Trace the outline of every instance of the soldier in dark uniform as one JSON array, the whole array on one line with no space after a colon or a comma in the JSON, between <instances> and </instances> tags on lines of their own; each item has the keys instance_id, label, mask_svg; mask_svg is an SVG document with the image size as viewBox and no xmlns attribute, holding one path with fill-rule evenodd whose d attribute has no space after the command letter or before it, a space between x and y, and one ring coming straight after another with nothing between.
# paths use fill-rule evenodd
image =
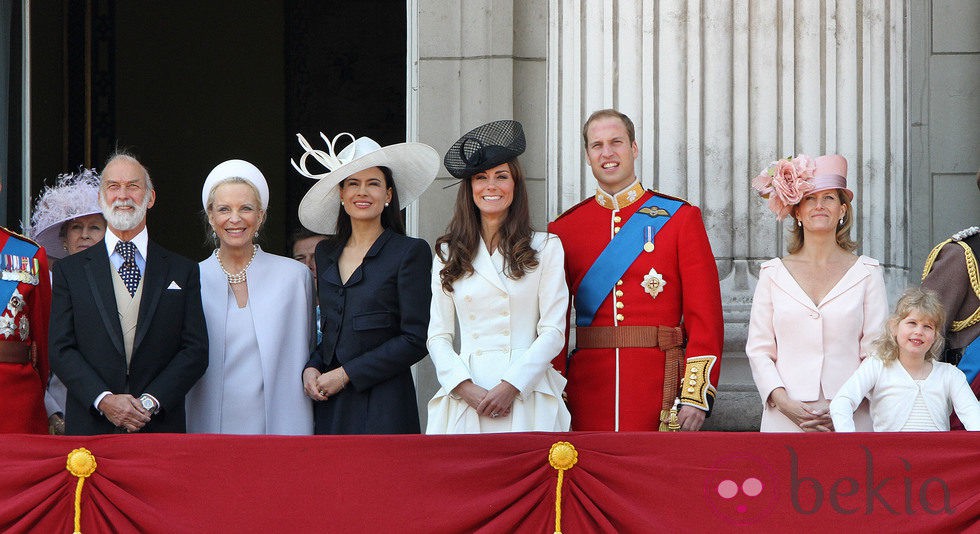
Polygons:
<instances>
[{"instance_id":1,"label":"soldier in dark uniform","mask_svg":"<svg viewBox=\"0 0 980 534\"><path fill-rule=\"evenodd\" d=\"M946 324L941 327L946 340L945 361L955 365L964 372L975 394L980 394L980 324L980 273L977 258L980 253L980 227L976 226L958 232L935 247L927 258L922 277L922 287L933 290L937 293L947 312ZM951 422L951 429L964 429L955 415ZM978 172L977 184L980 189L980 172Z\"/></svg>"},{"instance_id":2,"label":"soldier in dark uniform","mask_svg":"<svg viewBox=\"0 0 980 534\"><path fill-rule=\"evenodd\" d=\"M51 287L45 250L36 243L5 228L0 227L0 267L2 271L0 282L0 299L5 305L0 314L0 433L30 433L47 434L48 426L44 403L44 394L49 374L47 343L48 320L51 302Z\"/></svg>"}]
</instances>

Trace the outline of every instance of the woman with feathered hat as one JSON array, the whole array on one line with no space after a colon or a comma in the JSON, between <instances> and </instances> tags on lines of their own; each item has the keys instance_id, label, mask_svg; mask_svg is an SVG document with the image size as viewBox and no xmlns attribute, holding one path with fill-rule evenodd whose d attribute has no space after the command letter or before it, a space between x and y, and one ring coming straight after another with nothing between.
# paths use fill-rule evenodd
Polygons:
<instances>
[{"instance_id":1,"label":"woman with feathered hat","mask_svg":"<svg viewBox=\"0 0 980 534\"><path fill-rule=\"evenodd\" d=\"M55 185L44 189L39 196L33 211L30 226L24 231L45 249L50 263L85 249L102 241L106 231L106 222L99 204L100 177L94 170L80 168L79 172L59 175ZM52 372L45 397L45 407L47 412L50 433L60 435L65 431L64 414L67 392L63 383Z\"/></svg>"},{"instance_id":2,"label":"woman with feathered hat","mask_svg":"<svg viewBox=\"0 0 980 534\"><path fill-rule=\"evenodd\" d=\"M426 282L431 266L431 253L427 242L405 235L399 206L411 204L431 185L439 166L438 154L430 146L419 143L401 143L383 147L369 138L344 133L330 139L321 133L328 151L313 149L302 136L297 136L305 152L294 167L305 177L318 179L299 204L299 220L307 229L330 236L316 247L317 282L321 317L322 341L313 352L303 372L303 387L314 403L316 434L377 434L420 433L420 425L411 366L426 356L425 339L431 293ZM317 174L310 171L306 162L311 156L328 171ZM338 153L334 150L341 139L349 136L352 142Z\"/></svg>"}]
</instances>

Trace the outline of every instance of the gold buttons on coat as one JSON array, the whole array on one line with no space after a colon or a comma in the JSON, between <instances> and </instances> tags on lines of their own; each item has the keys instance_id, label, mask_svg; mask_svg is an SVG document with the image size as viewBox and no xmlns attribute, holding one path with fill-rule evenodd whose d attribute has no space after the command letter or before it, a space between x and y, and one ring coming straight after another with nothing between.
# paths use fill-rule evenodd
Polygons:
<instances>
[{"instance_id":1,"label":"gold buttons on coat","mask_svg":"<svg viewBox=\"0 0 980 534\"><path fill-rule=\"evenodd\" d=\"M613 220L616 223L620 223L622 220L622 218L618 215L614 217Z\"/></svg>"},{"instance_id":2,"label":"gold buttons on coat","mask_svg":"<svg viewBox=\"0 0 980 534\"><path fill-rule=\"evenodd\" d=\"M621 314L617 314L616 317L617 321L624 321L624 316Z\"/></svg>"},{"instance_id":3,"label":"gold buttons on coat","mask_svg":"<svg viewBox=\"0 0 980 534\"><path fill-rule=\"evenodd\" d=\"M615 293L617 297L622 297L624 294L622 290L617 290Z\"/></svg>"},{"instance_id":4,"label":"gold buttons on coat","mask_svg":"<svg viewBox=\"0 0 980 534\"><path fill-rule=\"evenodd\" d=\"M620 228L618 227L614 227L614 233L618 233L620 230Z\"/></svg>"},{"instance_id":5,"label":"gold buttons on coat","mask_svg":"<svg viewBox=\"0 0 980 534\"><path fill-rule=\"evenodd\" d=\"M624 308L624 304L622 301L618 301L617 303L616 301L616 308L618 309L622 309Z\"/></svg>"},{"instance_id":6,"label":"gold buttons on coat","mask_svg":"<svg viewBox=\"0 0 980 534\"><path fill-rule=\"evenodd\" d=\"M620 280L618 280L616 285L618 286L622 286L624 282L623 281L621 278Z\"/></svg>"}]
</instances>

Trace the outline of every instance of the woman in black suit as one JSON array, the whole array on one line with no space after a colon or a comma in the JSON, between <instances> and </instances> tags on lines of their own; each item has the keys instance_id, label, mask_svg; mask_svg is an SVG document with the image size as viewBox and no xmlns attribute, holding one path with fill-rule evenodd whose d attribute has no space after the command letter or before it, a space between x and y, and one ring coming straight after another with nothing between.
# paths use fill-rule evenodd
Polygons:
<instances>
[{"instance_id":1,"label":"woman in black suit","mask_svg":"<svg viewBox=\"0 0 980 534\"><path fill-rule=\"evenodd\" d=\"M302 136L298 136L306 153L294 167L303 175L318 180L299 204L299 219L306 228L332 236L317 245L316 257L322 340L312 354L302 375L305 392L314 402L315 434L373 434L420 433L420 426L411 366L424 357L431 293L427 282L433 260L426 241L405 236L399 208L399 197L407 206L426 190L438 171L439 159L434 149L421 143L405 143L382 147L367 137L358 138L336 156L334 146L341 134L331 141L324 136L329 152L313 150ZM305 160L311 156L330 171L319 175L309 172Z\"/></svg>"}]
</instances>

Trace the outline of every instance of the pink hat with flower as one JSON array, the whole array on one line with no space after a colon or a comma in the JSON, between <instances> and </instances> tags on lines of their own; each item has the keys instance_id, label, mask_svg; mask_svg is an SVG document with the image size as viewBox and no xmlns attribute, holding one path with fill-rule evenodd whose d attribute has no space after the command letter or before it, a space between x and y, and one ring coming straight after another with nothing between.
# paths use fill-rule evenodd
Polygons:
<instances>
[{"instance_id":1,"label":"pink hat with flower","mask_svg":"<svg viewBox=\"0 0 980 534\"><path fill-rule=\"evenodd\" d=\"M853 192L847 188L846 176L847 172L847 160L841 155L825 155L815 158L800 154L794 158L788 157L773 162L752 181L752 187L757 190L762 197L768 199L768 208L781 220L791 212L793 206L799 203L806 194L831 189L842 189L847 196L849 201L853 200Z\"/></svg>"}]
</instances>

